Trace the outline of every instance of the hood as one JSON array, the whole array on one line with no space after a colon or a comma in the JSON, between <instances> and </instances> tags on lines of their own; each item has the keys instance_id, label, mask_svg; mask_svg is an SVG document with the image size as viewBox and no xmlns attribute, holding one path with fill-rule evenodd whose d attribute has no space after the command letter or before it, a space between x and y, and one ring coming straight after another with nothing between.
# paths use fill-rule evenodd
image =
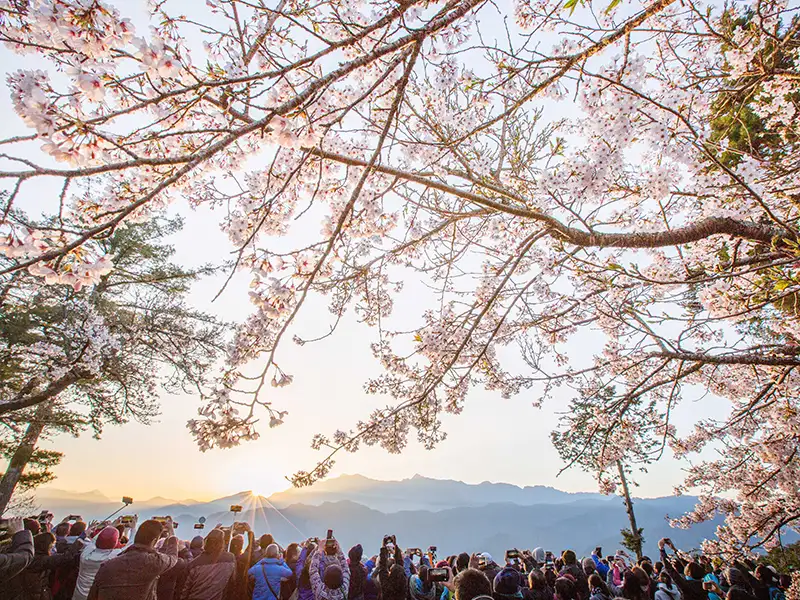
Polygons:
<instances>
[{"instance_id":1,"label":"hood","mask_svg":"<svg viewBox=\"0 0 800 600\"><path fill-rule=\"evenodd\" d=\"M658 582L657 589L665 591L671 594L674 594L678 592L678 588L675 584L669 585L663 582Z\"/></svg>"}]
</instances>

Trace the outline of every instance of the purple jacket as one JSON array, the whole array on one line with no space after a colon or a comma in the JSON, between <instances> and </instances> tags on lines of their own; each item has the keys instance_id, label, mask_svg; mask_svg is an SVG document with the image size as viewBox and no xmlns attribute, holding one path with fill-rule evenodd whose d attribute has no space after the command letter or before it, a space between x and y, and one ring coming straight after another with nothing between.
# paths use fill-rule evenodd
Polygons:
<instances>
[{"instance_id":1,"label":"purple jacket","mask_svg":"<svg viewBox=\"0 0 800 600\"><path fill-rule=\"evenodd\" d=\"M298 600L314 600L314 598L309 576L309 580L304 586L301 582L301 575L308 557L308 548L303 548L295 566L295 576L297 580Z\"/></svg>"}]
</instances>

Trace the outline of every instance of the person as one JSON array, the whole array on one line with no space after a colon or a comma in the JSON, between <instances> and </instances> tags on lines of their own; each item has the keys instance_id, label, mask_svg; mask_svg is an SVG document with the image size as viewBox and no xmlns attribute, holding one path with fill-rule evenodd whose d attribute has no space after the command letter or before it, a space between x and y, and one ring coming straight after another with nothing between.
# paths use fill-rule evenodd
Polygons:
<instances>
[{"instance_id":1,"label":"person","mask_svg":"<svg viewBox=\"0 0 800 600\"><path fill-rule=\"evenodd\" d=\"M325 547L317 547L311 559L310 578L315 600L346 600L346 594L349 589L350 571L345 558L337 541L333 540L333 547L329 550L326 543Z\"/></svg>"},{"instance_id":2,"label":"person","mask_svg":"<svg viewBox=\"0 0 800 600\"><path fill-rule=\"evenodd\" d=\"M611 592L606 584L596 571L589 576L587 581L590 591L590 600L612 600Z\"/></svg>"},{"instance_id":3,"label":"person","mask_svg":"<svg viewBox=\"0 0 800 600\"><path fill-rule=\"evenodd\" d=\"M679 589L670 576L666 571L662 571L659 575L655 593L655 600L682 600L681 593Z\"/></svg>"},{"instance_id":4,"label":"person","mask_svg":"<svg viewBox=\"0 0 800 600\"><path fill-rule=\"evenodd\" d=\"M239 525L247 536L248 541L246 549L244 546L244 538L242 534L238 534L231 539L230 552L234 555L236 564L235 571L235 579L234 583L233 600L249 600L248 587L248 577L247 573L251 565L252 554L255 541L254 535L248 523L240 523Z\"/></svg>"},{"instance_id":5,"label":"person","mask_svg":"<svg viewBox=\"0 0 800 600\"><path fill-rule=\"evenodd\" d=\"M521 599L523 595L520 588L520 584L521 580L519 571L512 567L505 567L495 577L493 581L492 592L492 597L496 600L502 600Z\"/></svg>"},{"instance_id":6,"label":"person","mask_svg":"<svg viewBox=\"0 0 800 600\"><path fill-rule=\"evenodd\" d=\"M249 596L254 600L280 600L280 587L282 578L292 576L292 571L281 558L278 546L274 543L265 548L264 557L248 570L248 582Z\"/></svg>"},{"instance_id":7,"label":"person","mask_svg":"<svg viewBox=\"0 0 800 600\"><path fill-rule=\"evenodd\" d=\"M8 520L8 533L11 538L11 542L6 552L0 552L0 590L8 589L8 582L22 572L32 561L34 557L33 537L30 531L25 529L22 518L16 517Z\"/></svg>"},{"instance_id":8,"label":"person","mask_svg":"<svg viewBox=\"0 0 800 600\"><path fill-rule=\"evenodd\" d=\"M192 560L197 557L201 555L203 551L204 539L202 536L198 535L191 540L189 548L189 552Z\"/></svg>"},{"instance_id":9,"label":"person","mask_svg":"<svg viewBox=\"0 0 800 600\"><path fill-rule=\"evenodd\" d=\"M34 548L34 559L18 577L22 577L23 595L24 600L51 600L52 594L50 587L50 579L53 571L57 568L78 559L81 546L76 545L68 549L64 554L52 554L56 539L55 535L49 532L44 532L35 536L33 540Z\"/></svg>"},{"instance_id":10,"label":"person","mask_svg":"<svg viewBox=\"0 0 800 600\"><path fill-rule=\"evenodd\" d=\"M477 568L482 571L490 582L493 582L498 573L503 569L494 561L492 556L489 552L478 553L476 557L477 561Z\"/></svg>"},{"instance_id":11,"label":"person","mask_svg":"<svg viewBox=\"0 0 800 600\"><path fill-rule=\"evenodd\" d=\"M555 586L555 591L554 595L557 600L578 600L578 591L571 577L563 576L556 579Z\"/></svg>"},{"instance_id":12,"label":"person","mask_svg":"<svg viewBox=\"0 0 800 600\"><path fill-rule=\"evenodd\" d=\"M298 560L295 565L295 579L297 583L298 600L313 600L313 591L311 587L309 568L310 570L310 558L316 546L315 542L311 538L303 544Z\"/></svg>"},{"instance_id":13,"label":"person","mask_svg":"<svg viewBox=\"0 0 800 600\"><path fill-rule=\"evenodd\" d=\"M590 557L594 564L596 571L604 581L607 579L610 567L602 561L602 551L601 547L597 547L592 553Z\"/></svg>"},{"instance_id":14,"label":"person","mask_svg":"<svg viewBox=\"0 0 800 600\"><path fill-rule=\"evenodd\" d=\"M684 574L679 573L667 555L666 550L667 545L677 552L675 545L667 538L659 540L658 544L660 552L660 557L666 571L680 591L684 600L707 600L707 592L703 586L703 578L705 573L702 567L697 563L693 561L686 563L684 567Z\"/></svg>"},{"instance_id":15,"label":"person","mask_svg":"<svg viewBox=\"0 0 800 600\"><path fill-rule=\"evenodd\" d=\"M455 600L474 600L482 596L492 597L492 585L486 576L482 571L470 567L459 572L454 579L453 585Z\"/></svg>"},{"instance_id":16,"label":"person","mask_svg":"<svg viewBox=\"0 0 800 600\"><path fill-rule=\"evenodd\" d=\"M347 596L348 600L364 600L364 588L367 577L367 572L366 568L361 562L363 555L363 547L359 544L352 547L348 552L348 566L350 570L350 581L349 590Z\"/></svg>"},{"instance_id":17,"label":"person","mask_svg":"<svg viewBox=\"0 0 800 600\"><path fill-rule=\"evenodd\" d=\"M400 548L396 545L396 541L389 543L386 536L380 550L375 569L376 573L374 577L380 591L380 600L405 600L407 596L407 579L403 564L403 557ZM394 559L390 558L390 551L394 551ZM489 593L491 593L491 585L489 584Z\"/></svg>"},{"instance_id":18,"label":"person","mask_svg":"<svg viewBox=\"0 0 800 600\"><path fill-rule=\"evenodd\" d=\"M214 529L205 537L203 553L188 564L185 581L180 596L181 600L220 600L224 598L229 598L233 595L235 587L236 559L232 553L225 551L225 533L220 529Z\"/></svg>"},{"instance_id":19,"label":"person","mask_svg":"<svg viewBox=\"0 0 800 600\"><path fill-rule=\"evenodd\" d=\"M155 600L156 588L158 577L178 564L185 564L184 560L178 558L177 554L159 553L154 546L159 539L163 528L167 529L169 536L173 536L173 526L170 518L163 526L160 521L148 520L140 525L134 537L134 543L117 556L102 564L96 575L87 600Z\"/></svg>"},{"instance_id":20,"label":"person","mask_svg":"<svg viewBox=\"0 0 800 600\"><path fill-rule=\"evenodd\" d=\"M548 586L545 574L541 569L535 568L528 573L528 581L529 585L526 596L526 600L553 600L554 595L552 588Z\"/></svg>"},{"instance_id":21,"label":"person","mask_svg":"<svg viewBox=\"0 0 800 600\"><path fill-rule=\"evenodd\" d=\"M582 567L577 564L577 558L575 552L571 550L565 550L562 555L563 566L559 572L560 576L570 575L573 578L576 591L579 600L588 600L589 596L589 589L586 575Z\"/></svg>"},{"instance_id":22,"label":"person","mask_svg":"<svg viewBox=\"0 0 800 600\"><path fill-rule=\"evenodd\" d=\"M588 580L591 575L597 571L594 561L589 557L584 558L581 564L584 574Z\"/></svg>"},{"instance_id":23,"label":"person","mask_svg":"<svg viewBox=\"0 0 800 600\"><path fill-rule=\"evenodd\" d=\"M185 581L188 565L188 561L182 561L158 577L156 592L156 600L179 600L179 595ZM185 548L183 554L179 549L180 542L176 537L172 536L166 539L160 551L168 555L176 555L186 558L191 556Z\"/></svg>"},{"instance_id":24,"label":"person","mask_svg":"<svg viewBox=\"0 0 800 600\"><path fill-rule=\"evenodd\" d=\"M622 586L622 591L621 596L628 600L649 600L649 594L647 589L643 587L640 574L633 569L624 571Z\"/></svg>"},{"instance_id":25,"label":"person","mask_svg":"<svg viewBox=\"0 0 800 600\"><path fill-rule=\"evenodd\" d=\"M88 540L80 554L79 569L72 600L86 600L95 577L99 569L103 563L119 555L123 549L119 544L119 530L110 526L104 528L96 537L94 541Z\"/></svg>"},{"instance_id":26,"label":"person","mask_svg":"<svg viewBox=\"0 0 800 600\"><path fill-rule=\"evenodd\" d=\"M270 534L263 534L259 539L258 547L253 550L251 557L251 566L256 564L258 562L263 558L265 558L265 553L267 548L271 545L275 543L273 536Z\"/></svg>"}]
</instances>

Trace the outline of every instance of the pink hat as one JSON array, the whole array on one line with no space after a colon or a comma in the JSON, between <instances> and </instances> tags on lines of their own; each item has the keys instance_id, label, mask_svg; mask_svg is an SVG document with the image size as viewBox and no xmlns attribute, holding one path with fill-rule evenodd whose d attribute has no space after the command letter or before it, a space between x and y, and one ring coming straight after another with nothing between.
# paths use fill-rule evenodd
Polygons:
<instances>
[{"instance_id":1,"label":"pink hat","mask_svg":"<svg viewBox=\"0 0 800 600\"><path fill-rule=\"evenodd\" d=\"M104 528L98 535L95 542L98 549L113 549L117 547L119 536L119 531L114 527L109 527Z\"/></svg>"}]
</instances>

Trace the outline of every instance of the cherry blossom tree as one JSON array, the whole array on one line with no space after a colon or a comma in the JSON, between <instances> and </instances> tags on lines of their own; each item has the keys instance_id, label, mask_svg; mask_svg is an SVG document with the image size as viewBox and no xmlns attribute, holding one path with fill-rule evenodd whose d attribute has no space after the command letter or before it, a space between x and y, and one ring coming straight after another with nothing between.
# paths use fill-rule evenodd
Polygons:
<instances>
[{"instance_id":1,"label":"cherry blossom tree","mask_svg":"<svg viewBox=\"0 0 800 600\"><path fill-rule=\"evenodd\" d=\"M236 268L251 272L253 313L238 329L225 371L189 426L201 449L228 447L258 436L255 424L265 413L276 427L288 413L269 396L270 386L288 386L296 375L279 367L285 342L306 343L291 330L311 295L329 296L334 328L348 308L376 331L372 351L386 372L365 387L392 400L352 427L312 440L327 453L314 469L294 475L296 485L308 484L328 473L338 451L356 451L362 443L400 453L413 433L428 448L442 440L441 414L458 413L475 385L509 397L533 388L544 403L559 389L583 398L613 387L616 401L593 416L615 454L626 455L637 438L612 434L606 423L638 418L637 407L650 406L646 422L681 456L717 447L721 458L694 465L684 487L701 492L701 504L680 525L724 512L728 519L709 551L733 553L773 541L782 526L799 527L798 292L798 56L800 23L797 7L783 0L755 0L749 4L709 5L698 0L592 3L587 0L442 1L348 0L211 0L188 16L166 2L152 2L152 29L138 32L115 5L98 0L3 0L0 38L11 49L50 66L21 69L8 75L15 110L32 133L0 140L5 202L1 250L14 261L5 273L29 272L45 281L91 286L109 261L90 244L129 222L151 219L172 202L215 207L237 253ZM671 416L678 405L710 394L730 401L730 411L688 433L676 431ZM42 228L12 214L36 180L58 181L52 200L55 226ZM421 322L395 327L390 316L412 271L433 290ZM512 367L507 354L521 347L525 368ZM580 342L599 334L602 339L595 351ZM301 240L285 249L277 237ZM297 231L318 231L306 241Z\"/></svg>"}]
</instances>

